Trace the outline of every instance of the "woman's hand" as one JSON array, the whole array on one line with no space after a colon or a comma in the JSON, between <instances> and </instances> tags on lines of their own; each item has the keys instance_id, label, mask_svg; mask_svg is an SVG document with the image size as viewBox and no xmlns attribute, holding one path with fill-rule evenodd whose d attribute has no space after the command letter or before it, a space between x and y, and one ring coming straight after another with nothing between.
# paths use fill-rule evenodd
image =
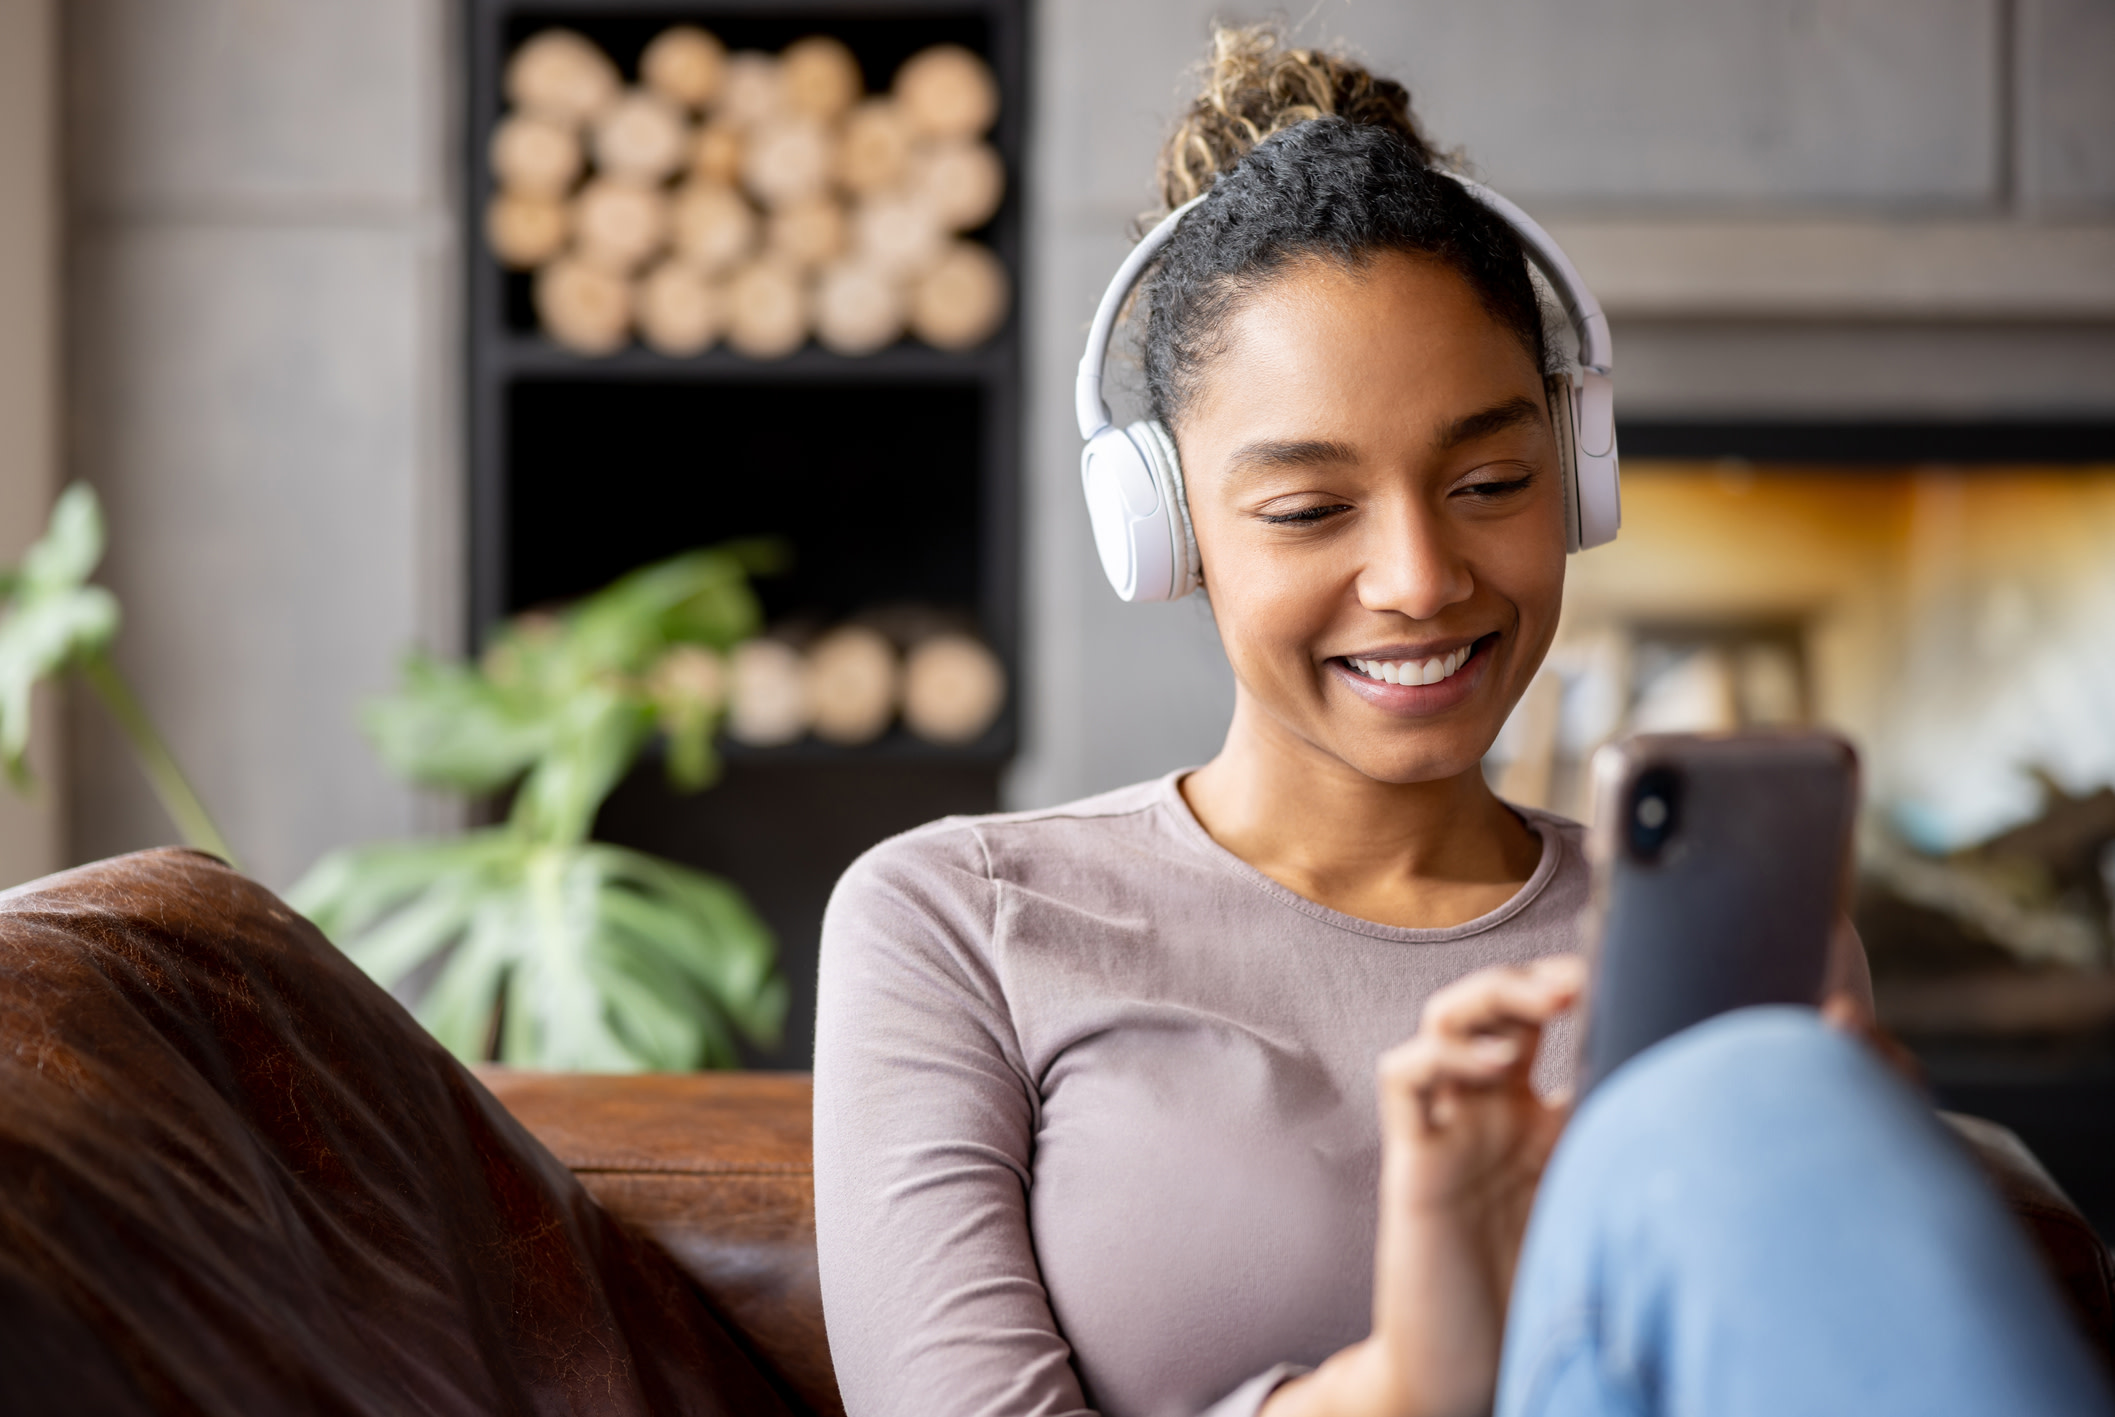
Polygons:
<instances>
[{"instance_id":1,"label":"woman's hand","mask_svg":"<svg viewBox=\"0 0 2115 1417\"><path fill-rule=\"evenodd\" d=\"M1373 1335L1334 1356L1313 1374L1281 1388L1264 1406L1263 1417L1450 1417L1487 1411L1494 1395L1506 1304L1519 1249L1542 1170L1568 1115L1567 1101L1546 1101L1534 1092L1529 1075L1545 1024L1574 1005L1585 982L1582 961L1566 956L1476 972L1435 994L1426 1004L1417 1034L1384 1057L1379 1068L1383 1150Z\"/></svg>"}]
</instances>

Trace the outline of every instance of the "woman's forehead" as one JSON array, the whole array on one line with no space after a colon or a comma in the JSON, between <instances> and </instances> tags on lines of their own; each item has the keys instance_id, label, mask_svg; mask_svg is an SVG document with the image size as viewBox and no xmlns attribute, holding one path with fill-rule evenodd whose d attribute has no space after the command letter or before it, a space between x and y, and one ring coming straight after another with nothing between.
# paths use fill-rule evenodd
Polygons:
<instances>
[{"instance_id":1,"label":"woman's forehead","mask_svg":"<svg viewBox=\"0 0 2115 1417\"><path fill-rule=\"evenodd\" d=\"M1230 434L1229 445L1265 440L1292 442L1343 440L1356 430L1415 425L1436 442L1448 427L1521 403L1540 404L1542 375L1514 333L1490 317L1468 284L1443 264L1390 252L1355 266L1320 261L1306 262L1252 292L1228 313L1219 347L1201 369L1195 395L1181 420L1189 429Z\"/></svg>"}]
</instances>

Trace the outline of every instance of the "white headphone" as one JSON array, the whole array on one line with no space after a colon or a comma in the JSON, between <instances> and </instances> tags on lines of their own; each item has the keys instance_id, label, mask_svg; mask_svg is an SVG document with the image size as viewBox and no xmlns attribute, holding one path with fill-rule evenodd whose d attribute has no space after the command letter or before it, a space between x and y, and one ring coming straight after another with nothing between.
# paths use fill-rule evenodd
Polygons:
<instances>
[{"instance_id":1,"label":"white headphone","mask_svg":"<svg viewBox=\"0 0 2115 1417\"><path fill-rule=\"evenodd\" d=\"M1097 549L1108 580L1124 601L1167 601L1186 595L1201 584L1199 560L1177 451L1170 431L1157 421L1140 421L1118 430L1102 393L1104 362L1118 314L1133 286L1202 195L1176 208L1139 242L1117 271L1099 305L1078 370L1075 406L1083 439L1082 479ZM1578 339L1577 369L1548 380L1559 440L1569 552L1613 541L1620 524L1619 476L1613 413L1612 345L1602 309L1565 254L1542 228L1509 200L1475 182L1447 173L1512 228L1559 298Z\"/></svg>"}]
</instances>

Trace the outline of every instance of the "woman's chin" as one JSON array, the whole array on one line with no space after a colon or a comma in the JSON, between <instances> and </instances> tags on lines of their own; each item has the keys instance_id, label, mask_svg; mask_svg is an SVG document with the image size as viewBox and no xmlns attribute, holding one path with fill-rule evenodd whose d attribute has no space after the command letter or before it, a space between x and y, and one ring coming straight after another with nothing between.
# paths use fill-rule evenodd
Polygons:
<instances>
[{"instance_id":1,"label":"woman's chin","mask_svg":"<svg viewBox=\"0 0 2115 1417\"><path fill-rule=\"evenodd\" d=\"M1490 739L1495 737L1495 727L1489 737L1454 733L1418 735L1424 740L1412 743L1376 741L1381 735L1359 734L1356 741L1341 743L1335 754L1349 766L1374 781L1397 786L1451 780L1479 769Z\"/></svg>"}]
</instances>

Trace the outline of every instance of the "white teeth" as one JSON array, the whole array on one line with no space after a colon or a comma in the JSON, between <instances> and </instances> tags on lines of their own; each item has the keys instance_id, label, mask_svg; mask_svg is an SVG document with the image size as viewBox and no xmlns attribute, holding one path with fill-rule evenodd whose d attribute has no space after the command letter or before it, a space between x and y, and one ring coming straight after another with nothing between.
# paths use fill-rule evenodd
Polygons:
<instances>
[{"instance_id":1,"label":"white teeth","mask_svg":"<svg viewBox=\"0 0 2115 1417\"><path fill-rule=\"evenodd\" d=\"M1347 662L1366 677L1391 684L1431 685L1449 678L1465 664L1473 650L1473 646L1465 646L1444 656L1438 656L1422 661L1348 658Z\"/></svg>"}]
</instances>

